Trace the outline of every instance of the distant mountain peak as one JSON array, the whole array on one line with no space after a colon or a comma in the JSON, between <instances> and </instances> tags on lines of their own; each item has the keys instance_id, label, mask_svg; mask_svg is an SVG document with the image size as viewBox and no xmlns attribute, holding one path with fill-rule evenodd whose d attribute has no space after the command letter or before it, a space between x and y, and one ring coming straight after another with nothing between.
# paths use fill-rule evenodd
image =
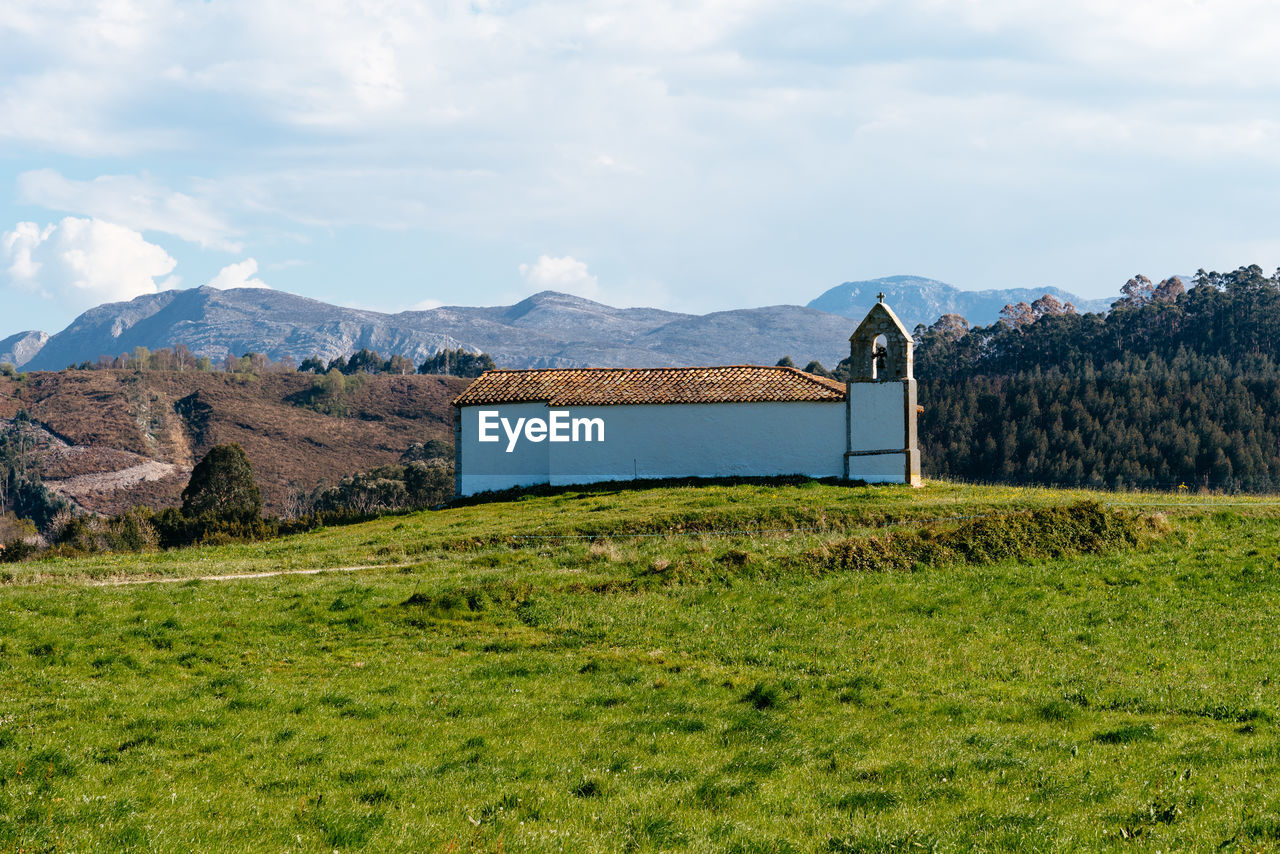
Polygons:
<instances>
[{"instance_id":1,"label":"distant mountain peak","mask_svg":"<svg viewBox=\"0 0 1280 854\"><path fill-rule=\"evenodd\" d=\"M551 290L543 290L530 295L515 305L532 304L538 305L545 304L587 304L595 306L603 306L604 304L577 295Z\"/></svg>"},{"instance_id":2,"label":"distant mountain peak","mask_svg":"<svg viewBox=\"0 0 1280 854\"><path fill-rule=\"evenodd\" d=\"M913 275L899 274L858 282L848 282L844 284L858 284L871 285L894 284L898 285L919 284L936 285L946 287L955 287L939 280Z\"/></svg>"},{"instance_id":3,"label":"distant mountain peak","mask_svg":"<svg viewBox=\"0 0 1280 854\"><path fill-rule=\"evenodd\" d=\"M895 275L868 280L846 282L830 289L808 303L809 307L855 319L863 318L881 290L909 330L920 324L930 325L944 314L959 314L974 325L988 325L996 321L1005 305L1022 301L1031 302L1046 294L1074 304L1080 312L1106 312L1115 298L1096 300L1084 299L1055 286L966 291L944 282L914 275Z\"/></svg>"}]
</instances>

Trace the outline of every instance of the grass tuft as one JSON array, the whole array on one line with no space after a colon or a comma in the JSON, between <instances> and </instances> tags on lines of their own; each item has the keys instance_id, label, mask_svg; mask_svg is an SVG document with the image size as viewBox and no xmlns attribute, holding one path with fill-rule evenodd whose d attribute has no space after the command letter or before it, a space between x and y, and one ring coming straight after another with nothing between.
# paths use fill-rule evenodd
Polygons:
<instances>
[{"instance_id":1,"label":"grass tuft","mask_svg":"<svg viewBox=\"0 0 1280 854\"><path fill-rule=\"evenodd\" d=\"M756 683L740 700L751 705L758 710L766 710L776 708L782 705L784 698L783 692L777 686L760 683Z\"/></svg>"},{"instance_id":2,"label":"grass tuft","mask_svg":"<svg viewBox=\"0 0 1280 854\"><path fill-rule=\"evenodd\" d=\"M601 796L603 792L602 786L597 780L588 778L584 780L572 788L571 792L575 797L582 798L593 798Z\"/></svg>"},{"instance_id":3,"label":"grass tuft","mask_svg":"<svg viewBox=\"0 0 1280 854\"><path fill-rule=\"evenodd\" d=\"M1142 741L1156 741L1158 737L1154 728L1148 723L1125 725L1125 726L1096 733L1091 740L1101 744L1124 744Z\"/></svg>"},{"instance_id":4,"label":"grass tuft","mask_svg":"<svg viewBox=\"0 0 1280 854\"><path fill-rule=\"evenodd\" d=\"M931 525L912 532L848 538L813 549L805 555L809 563L823 569L845 571L909 570L917 566L960 564L982 565L1008 560L1054 559L1072 555L1114 552L1136 546L1149 526L1137 515L1123 510L1108 510L1096 502L1088 501L1065 506L993 514L955 525Z\"/></svg>"}]
</instances>

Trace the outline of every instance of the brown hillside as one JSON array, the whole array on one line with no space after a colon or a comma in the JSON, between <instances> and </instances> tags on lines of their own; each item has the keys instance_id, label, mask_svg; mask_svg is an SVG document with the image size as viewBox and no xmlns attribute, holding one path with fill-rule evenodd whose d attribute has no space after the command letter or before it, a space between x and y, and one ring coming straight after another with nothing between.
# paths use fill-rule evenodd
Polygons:
<instances>
[{"instance_id":1,"label":"brown hillside","mask_svg":"<svg viewBox=\"0 0 1280 854\"><path fill-rule=\"evenodd\" d=\"M310 374L282 373L261 376L192 372L65 371L28 373L21 381L0 377L0 418L11 418L22 408L46 431L36 451L48 485L91 510L110 514L141 503L159 508L178 504L193 464L214 444L239 442L250 458L269 513L288 512L291 496L358 471L397 461L407 446L433 438L452 438L452 412L449 401L466 387L470 380L435 376L360 375L330 409L346 413L332 416L306 408L315 378Z\"/></svg>"}]
</instances>

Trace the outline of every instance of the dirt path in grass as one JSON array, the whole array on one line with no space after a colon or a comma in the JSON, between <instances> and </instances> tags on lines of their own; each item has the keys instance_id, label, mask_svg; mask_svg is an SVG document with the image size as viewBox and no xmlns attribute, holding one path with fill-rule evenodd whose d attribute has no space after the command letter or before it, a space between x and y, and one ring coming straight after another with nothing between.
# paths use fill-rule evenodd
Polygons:
<instances>
[{"instance_id":1,"label":"dirt path in grass","mask_svg":"<svg viewBox=\"0 0 1280 854\"><path fill-rule=\"evenodd\" d=\"M199 576L169 577L129 578L98 580L89 580L80 582L88 586L98 586L102 587L176 583L195 581L227 581L246 580L284 576L353 572L377 569L401 569L413 564L378 564L376 565L363 565L255 572Z\"/></svg>"}]
</instances>

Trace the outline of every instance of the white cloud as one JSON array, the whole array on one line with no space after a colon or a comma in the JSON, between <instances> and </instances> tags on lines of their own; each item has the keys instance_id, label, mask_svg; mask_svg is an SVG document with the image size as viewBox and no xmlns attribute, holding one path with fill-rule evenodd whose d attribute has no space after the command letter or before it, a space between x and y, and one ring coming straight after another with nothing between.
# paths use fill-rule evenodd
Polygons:
<instances>
[{"instance_id":1,"label":"white cloud","mask_svg":"<svg viewBox=\"0 0 1280 854\"><path fill-rule=\"evenodd\" d=\"M1146 238L1152 251L1182 253L1220 238L1265 239L1271 221L1265 189L1280 180L1280 127L1274 106L1280 87L1280 7L1262 0L1074 0L1050 5L1014 0L651 0L574 0L438 2L104 0L96 3L8 0L0 4L0 142L20 166L20 199L242 254L241 235L252 234L258 258L292 228L349 226L429 231L476 255L503 258L477 302L503 287L517 247L590 246L593 265L628 281L667 280L685 308L715 308L778 298L780 282L794 283L799 301L841 277L918 262L975 287L1015 284L1032 269L1054 268L1076 281L1095 272L1088 243L1116 229L1096 212L1124 210L1127 243ZM147 152L147 168L164 179L114 174L79 182L45 168L50 150L96 157ZM529 283L600 297L596 276L554 257L525 265ZM404 269L417 261L407 240L352 246L373 266ZM1161 220L1175 206L1226 211L1198 230ZM121 157L89 174L140 170ZM207 185L184 178L192 168L212 177ZM392 304L417 299L409 284Z\"/></svg>"},{"instance_id":2,"label":"white cloud","mask_svg":"<svg viewBox=\"0 0 1280 854\"><path fill-rule=\"evenodd\" d=\"M211 287L222 289L245 288L268 288L267 283L251 277L258 272L258 262L253 258L249 258L244 261L228 265L220 270L208 284Z\"/></svg>"},{"instance_id":3,"label":"white cloud","mask_svg":"<svg viewBox=\"0 0 1280 854\"><path fill-rule=\"evenodd\" d=\"M105 302L121 301L156 292L161 287L155 280L172 272L177 263L163 248L148 242L137 232L119 225L99 220L68 217L42 229L34 222L21 222L0 237L0 255L7 264L7 277L12 284L56 301L64 308L77 311ZM161 284L166 287L176 283L171 279Z\"/></svg>"},{"instance_id":4,"label":"white cloud","mask_svg":"<svg viewBox=\"0 0 1280 854\"><path fill-rule=\"evenodd\" d=\"M156 231L173 235L201 246L236 252L241 251L242 245L230 238L236 232L223 218L214 212L208 202L167 188L152 179L130 175L102 175L90 181L79 181L67 178L51 168L22 172L17 179L19 200L48 208L110 221L138 231Z\"/></svg>"},{"instance_id":5,"label":"white cloud","mask_svg":"<svg viewBox=\"0 0 1280 854\"><path fill-rule=\"evenodd\" d=\"M552 290L571 294L593 300L601 300L601 291L597 277L589 272L586 264L570 256L554 257L543 255L533 264L521 264L518 269L527 283L536 290Z\"/></svg>"},{"instance_id":6,"label":"white cloud","mask_svg":"<svg viewBox=\"0 0 1280 854\"><path fill-rule=\"evenodd\" d=\"M177 43L165 42L181 19L181 10L166 0L108 0L87 5L35 0L7 0L0 11L0 57L10 57L8 64L0 59L0 136L36 143L43 148L89 156L117 155L179 147L189 138L185 130L174 128L153 112L136 108L154 95L159 75L153 64L167 52L180 49ZM133 113L123 117L121 109Z\"/></svg>"},{"instance_id":7,"label":"white cloud","mask_svg":"<svg viewBox=\"0 0 1280 854\"><path fill-rule=\"evenodd\" d=\"M1163 95L1213 101L1205 87L1220 85L1258 94L1280 82L1280 58L1272 48L1280 34L1280 10L1263 0L1134 0L1079 0L1047 6L1015 0L917 0L787 3L780 0L664 0L549 0L537 3L352 3L347 0L229 0L211 5L152 0L75 4L7 0L0 12L0 52L16 57L0 91L0 133L78 152L223 144L229 103L238 106L236 120L266 131L288 123L305 132L341 128L356 147L383 138L388 129L508 130L501 147L551 143L590 151L578 161L590 163L602 148L613 161L629 164L652 136L694 141L777 91L818 94L823 106L840 108L843 83L837 71L873 69L887 60L920 74L916 95L930 91L929 67L941 61L970 65L994 59L1026 62L994 84L1003 91L1050 83L1038 93L1048 99L1093 97L1101 84L1114 105ZM1126 87L1140 80L1143 91L1128 94Z\"/></svg>"}]
</instances>

